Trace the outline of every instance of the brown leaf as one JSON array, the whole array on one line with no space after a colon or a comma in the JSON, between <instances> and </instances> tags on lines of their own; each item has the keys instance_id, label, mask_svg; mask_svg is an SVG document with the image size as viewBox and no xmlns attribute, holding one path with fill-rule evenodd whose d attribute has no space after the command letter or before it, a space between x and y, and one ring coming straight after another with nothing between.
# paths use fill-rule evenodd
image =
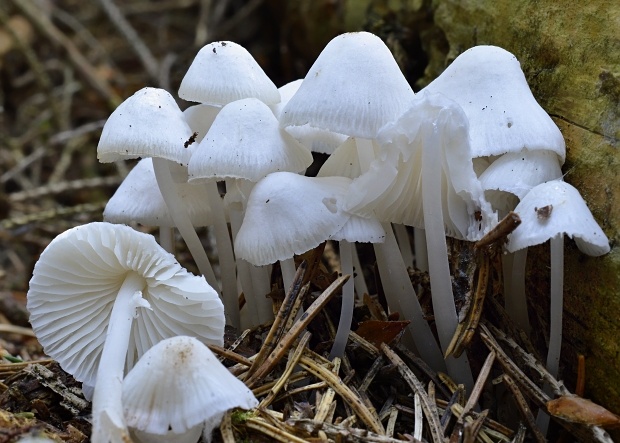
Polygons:
<instances>
[{"instance_id":1,"label":"brown leaf","mask_svg":"<svg viewBox=\"0 0 620 443\"><path fill-rule=\"evenodd\" d=\"M407 327L410 321L389 321L369 320L361 323L355 332L378 348L382 343L389 344Z\"/></svg>"},{"instance_id":2,"label":"brown leaf","mask_svg":"<svg viewBox=\"0 0 620 443\"><path fill-rule=\"evenodd\" d=\"M546 406L549 413L554 416L570 422L610 428L620 428L620 417L601 406L589 400L576 396L562 396L546 403Z\"/></svg>"}]
</instances>

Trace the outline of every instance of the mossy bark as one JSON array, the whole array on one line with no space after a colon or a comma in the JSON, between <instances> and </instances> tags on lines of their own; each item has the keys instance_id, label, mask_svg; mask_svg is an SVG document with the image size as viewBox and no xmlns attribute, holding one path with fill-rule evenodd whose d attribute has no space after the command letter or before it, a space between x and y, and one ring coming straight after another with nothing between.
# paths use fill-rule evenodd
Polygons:
<instances>
[{"instance_id":1,"label":"mossy bark","mask_svg":"<svg viewBox=\"0 0 620 443\"><path fill-rule=\"evenodd\" d=\"M571 241L566 241L565 276L565 340L562 357L565 378L572 381L578 352L586 356L586 395L615 411L620 411L620 254L617 245L620 232L620 36L620 4L599 0L582 3L554 1L476 0L466 2L455 0L435 0L432 5L435 25L443 31L449 50L445 55L446 64L469 47L487 44L500 46L515 54L520 61L534 95L562 130L567 146L567 161L563 168L565 179L580 191L597 220L610 239L613 250L605 257L591 258L580 253ZM545 247L541 247L528 268L530 282L541 283L528 286L528 296L543 327L547 324L547 256ZM430 80L440 73L432 68L441 65L435 61L428 65L426 76Z\"/></svg>"}]
</instances>

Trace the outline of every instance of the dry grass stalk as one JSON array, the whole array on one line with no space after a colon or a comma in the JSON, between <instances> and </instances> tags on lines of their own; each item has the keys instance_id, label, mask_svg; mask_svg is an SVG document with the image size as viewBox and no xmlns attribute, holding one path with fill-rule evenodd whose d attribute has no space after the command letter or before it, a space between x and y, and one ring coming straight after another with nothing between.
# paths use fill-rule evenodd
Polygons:
<instances>
[{"instance_id":1,"label":"dry grass stalk","mask_svg":"<svg viewBox=\"0 0 620 443\"><path fill-rule=\"evenodd\" d=\"M441 443L445 441L443 434L441 425L434 402L431 403L429 397L426 393L422 384L411 370L394 351L384 344L380 347L384 354L397 368L402 377L403 377L414 393L420 395L421 404L428 423L432 441L435 443Z\"/></svg>"}]
</instances>

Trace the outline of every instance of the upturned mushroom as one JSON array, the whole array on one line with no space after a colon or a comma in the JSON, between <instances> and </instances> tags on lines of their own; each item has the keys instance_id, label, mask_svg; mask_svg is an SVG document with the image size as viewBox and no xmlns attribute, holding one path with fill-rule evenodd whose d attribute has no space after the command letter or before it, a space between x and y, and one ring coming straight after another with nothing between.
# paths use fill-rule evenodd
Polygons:
<instances>
[{"instance_id":1,"label":"upturned mushroom","mask_svg":"<svg viewBox=\"0 0 620 443\"><path fill-rule=\"evenodd\" d=\"M137 359L162 339L177 335L195 336L204 342L223 345L224 318L223 307L216 293L202 278L192 275L179 265L172 255L161 248L152 236L138 232L127 226L99 222L76 227L59 235L44 250L35 266L27 297L27 304L33 329L45 352L60 363L62 368L89 387L94 387L93 404L93 428L92 441L96 443L117 443L128 435L121 402L121 389L126 367L131 368Z\"/></svg>"}]
</instances>

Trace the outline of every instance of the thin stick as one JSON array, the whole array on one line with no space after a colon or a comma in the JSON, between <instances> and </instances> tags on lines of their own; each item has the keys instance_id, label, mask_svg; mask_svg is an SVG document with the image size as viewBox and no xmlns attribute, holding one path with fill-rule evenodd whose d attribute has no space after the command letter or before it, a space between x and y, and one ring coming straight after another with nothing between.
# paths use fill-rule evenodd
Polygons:
<instances>
[{"instance_id":1,"label":"thin stick","mask_svg":"<svg viewBox=\"0 0 620 443\"><path fill-rule=\"evenodd\" d=\"M412 371L405 364L401 358L391 349L385 344L381 344L381 350L385 355L397 368L402 377L403 377L414 393L418 394L422 403L422 408L427 419L432 440L435 443L444 443L444 438L442 432L442 427L434 404L431 404L423 386Z\"/></svg>"},{"instance_id":2,"label":"thin stick","mask_svg":"<svg viewBox=\"0 0 620 443\"><path fill-rule=\"evenodd\" d=\"M273 352L268 355L264 362L245 383L251 388L262 378L268 374L282 358L288 349L312 320L314 319L340 287L351 277L347 275L338 278L315 300L304 314L297 320L293 326L277 344Z\"/></svg>"},{"instance_id":3,"label":"thin stick","mask_svg":"<svg viewBox=\"0 0 620 443\"><path fill-rule=\"evenodd\" d=\"M383 427L377 416L373 414L359 397L336 375L326 368L318 365L310 358L303 356L300 361L300 365L310 373L322 380L326 382L328 386L338 393L341 397L353 410L362 422L373 432L383 435L385 434Z\"/></svg>"}]
</instances>

